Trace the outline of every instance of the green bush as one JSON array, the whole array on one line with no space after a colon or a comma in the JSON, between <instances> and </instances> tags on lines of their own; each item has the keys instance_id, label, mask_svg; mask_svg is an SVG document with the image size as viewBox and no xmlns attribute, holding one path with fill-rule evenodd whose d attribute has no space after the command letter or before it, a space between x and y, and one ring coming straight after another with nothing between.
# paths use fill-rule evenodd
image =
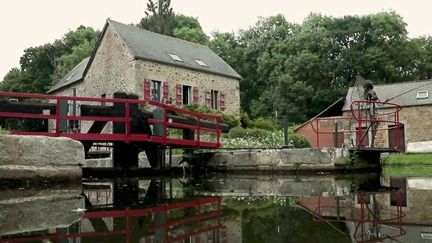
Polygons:
<instances>
[{"instance_id":1,"label":"green bush","mask_svg":"<svg viewBox=\"0 0 432 243\"><path fill-rule=\"evenodd\" d=\"M263 130L271 131L275 131L276 129L274 122L272 120L261 117L259 117L252 123L254 128L265 129Z\"/></svg>"},{"instance_id":2,"label":"green bush","mask_svg":"<svg viewBox=\"0 0 432 243\"><path fill-rule=\"evenodd\" d=\"M255 138L260 139L258 138L263 138L270 135L271 134L267 131L262 129L252 128L245 128L247 129L237 126L239 127L235 127L230 130L229 135L230 138Z\"/></svg>"},{"instance_id":3,"label":"green bush","mask_svg":"<svg viewBox=\"0 0 432 243\"><path fill-rule=\"evenodd\" d=\"M222 146L225 148L279 148L283 146L284 140L283 131L271 132L266 130L255 128L248 128L236 127L231 129L227 137L222 137ZM289 139L293 144L295 148L303 148L310 147L309 142L305 138L298 136L294 134L289 134Z\"/></svg>"},{"instance_id":4,"label":"green bush","mask_svg":"<svg viewBox=\"0 0 432 243\"><path fill-rule=\"evenodd\" d=\"M10 133L10 131L8 130L2 129L0 126L0 135L6 135Z\"/></svg>"},{"instance_id":5,"label":"green bush","mask_svg":"<svg viewBox=\"0 0 432 243\"><path fill-rule=\"evenodd\" d=\"M253 125L253 121L250 119L248 114L244 112L241 112L240 115L240 122L242 127L245 128L251 128Z\"/></svg>"},{"instance_id":6,"label":"green bush","mask_svg":"<svg viewBox=\"0 0 432 243\"><path fill-rule=\"evenodd\" d=\"M211 109L205 106L201 105L193 104L189 104L191 105L184 105L183 109L184 108L191 111L204 113L211 114L221 115L222 117L221 122L228 124L231 128L236 127L240 125L240 123L239 119L232 115L226 114L223 112L219 110Z\"/></svg>"},{"instance_id":7,"label":"green bush","mask_svg":"<svg viewBox=\"0 0 432 243\"><path fill-rule=\"evenodd\" d=\"M292 141L294 147L297 148L307 148L311 147L311 146L308 140L307 140L303 137L295 135L296 134L289 134L289 140Z\"/></svg>"}]
</instances>

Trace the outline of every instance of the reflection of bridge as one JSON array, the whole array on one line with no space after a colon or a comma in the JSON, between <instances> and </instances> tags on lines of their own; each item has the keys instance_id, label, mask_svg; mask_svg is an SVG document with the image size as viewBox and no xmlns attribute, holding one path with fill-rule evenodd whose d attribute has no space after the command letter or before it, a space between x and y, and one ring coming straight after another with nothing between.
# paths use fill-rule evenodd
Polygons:
<instances>
[{"instance_id":1,"label":"reflection of bridge","mask_svg":"<svg viewBox=\"0 0 432 243\"><path fill-rule=\"evenodd\" d=\"M112 143L114 153L113 158L115 166L126 167L138 167L138 153L141 148L145 151L152 167L160 167L160 162L165 157L161 154L163 148L220 148L220 132L229 130L227 125L220 123L221 116L194 112L150 100L139 100L137 96L123 93L115 93L113 98L99 98L56 96L37 94L14 93L0 92L0 127L12 128L12 134L31 135L40 135L56 137L67 137L78 140L84 144L86 155L88 155L92 146L98 146L97 142Z\"/></svg>"},{"instance_id":2,"label":"reflection of bridge","mask_svg":"<svg viewBox=\"0 0 432 243\"><path fill-rule=\"evenodd\" d=\"M406 233L403 227L402 220L405 214L402 210L402 191L387 191L397 196L397 203L394 209L384 209L378 202L377 195L385 192L360 192L349 197L305 197L298 200L297 204L302 208L312 214L314 221L325 222L331 225L334 223L345 223L351 232L352 239L356 242L382 242L386 240L395 240ZM341 230L334 226L334 229L344 234Z\"/></svg>"},{"instance_id":3,"label":"reflection of bridge","mask_svg":"<svg viewBox=\"0 0 432 243\"><path fill-rule=\"evenodd\" d=\"M135 209L129 208L118 210L98 210L85 212L81 221L65 229L56 229L55 233L13 238L6 238L0 239L0 242L24 242L49 240L57 242L67 239L78 240L93 239L100 242L177 242L181 242L186 239L194 239L195 242L227 242L227 235L226 228L222 223L222 210L220 197L210 197L206 198L200 198L192 200L165 204L151 208ZM84 226L87 220L93 227ZM111 227L107 226L106 221L111 221Z\"/></svg>"}]
</instances>

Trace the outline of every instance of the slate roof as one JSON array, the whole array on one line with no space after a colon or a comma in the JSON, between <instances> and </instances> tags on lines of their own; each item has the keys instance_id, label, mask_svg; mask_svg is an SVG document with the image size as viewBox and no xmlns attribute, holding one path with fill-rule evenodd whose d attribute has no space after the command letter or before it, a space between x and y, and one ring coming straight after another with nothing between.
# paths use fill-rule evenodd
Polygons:
<instances>
[{"instance_id":1,"label":"slate roof","mask_svg":"<svg viewBox=\"0 0 432 243\"><path fill-rule=\"evenodd\" d=\"M82 80L84 76L84 72L88 63L90 59L90 57L86 57L88 58L85 58L76 66L70 71L58 82L46 93L50 93L54 91L69 85L78 81Z\"/></svg>"},{"instance_id":2,"label":"slate roof","mask_svg":"<svg viewBox=\"0 0 432 243\"><path fill-rule=\"evenodd\" d=\"M216 74L240 80L241 76L228 64L208 47L206 46L141 29L136 27L124 24L108 19L100 36L103 37L108 26L110 25L128 49L134 58L148 60L166 64L173 65L198 71L203 72ZM100 37L91 57L85 59L79 64L69 73L47 92L50 93L78 81L82 80L92 60L101 41ZM176 61L169 54L177 55L182 61ZM205 66L199 64L200 60Z\"/></svg>"},{"instance_id":3,"label":"slate roof","mask_svg":"<svg viewBox=\"0 0 432 243\"><path fill-rule=\"evenodd\" d=\"M389 102L397 104L403 107L411 106L428 105L432 104L432 80L424 80L422 81L418 81L398 83L391 84L377 85L374 86L374 90L381 101L385 101L391 99ZM358 93L354 87L350 87L348 91L346 97L346 101L342 111L346 111L350 109L350 105L353 100L360 100ZM417 91L428 91L429 95L428 98L421 99L417 99ZM362 88L360 88L360 92L364 92Z\"/></svg>"},{"instance_id":4,"label":"slate roof","mask_svg":"<svg viewBox=\"0 0 432 243\"><path fill-rule=\"evenodd\" d=\"M110 25L123 41L135 58L149 60L183 67L211 73L219 74L237 79L241 79L241 76L230 66L222 59L212 51L209 47L202 45L145 30L132 26L124 24L108 19L107 22ZM184 61L177 61L170 57L170 53L176 55ZM208 67L199 65L195 60L202 60Z\"/></svg>"}]
</instances>

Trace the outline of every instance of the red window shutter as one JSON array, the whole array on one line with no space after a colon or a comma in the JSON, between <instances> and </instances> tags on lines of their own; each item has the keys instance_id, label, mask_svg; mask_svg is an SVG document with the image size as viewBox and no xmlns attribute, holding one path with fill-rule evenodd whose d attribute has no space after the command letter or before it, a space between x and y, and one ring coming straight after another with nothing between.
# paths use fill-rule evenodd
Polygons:
<instances>
[{"instance_id":1,"label":"red window shutter","mask_svg":"<svg viewBox=\"0 0 432 243\"><path fill-rule=\"evenodd\" d=\"M210 91L206 91L206 97L205 95L206 105L207 107L211 107L211 93Z\"/></svg>"},{"instance_id":2,"label":"red window shutter","mask_svg":"<svg viewBox=\"0 0 432 243\"><path fill-rule=\"evenodd\" d=\"M199 104L199 92L198 87L193 87L193 104Z\"/></svg>"},{"instance_id":3,"label":"red window shutter","mask_svg":"<svg viewBox=\"0 0 432 243\"><path fill-rule=\"evenodd\" d=\"M151 99L151 80L147 79L144 79L144 99Z\"/></svg>"},{"instance_id":4,"label":"red window shutter","mask_svg":"<svg viewBox=\"0 0 432 243\"><path fill-rule=\"evenodd\" d=\"M220 103L219 105L221 110L225 110L226 108L226 98L225 93L222 93L221 91L220 96Z\"/></svg>"},{"instance_id":5,"label":"red window shutter","mask_svg":"<svg viewBox=\"0 0 432 243\"><path fill-rule=\"evenodd\" d=\"M177 84L176 87L176 103L180 105L183 103L182 87L182 85L181 84Z\"/></svg>"},{"instance_id":6,"label":"red window shutter","mask_svg":"<svg viewBox=\"0 0 432 243\"><path fill-rule=\"evenodd\" d=\"M164 103L167 103L169 98L169 85L167 81L166 80L163 84L163 96L162 98Z\"/></svg>"}]
</instances>

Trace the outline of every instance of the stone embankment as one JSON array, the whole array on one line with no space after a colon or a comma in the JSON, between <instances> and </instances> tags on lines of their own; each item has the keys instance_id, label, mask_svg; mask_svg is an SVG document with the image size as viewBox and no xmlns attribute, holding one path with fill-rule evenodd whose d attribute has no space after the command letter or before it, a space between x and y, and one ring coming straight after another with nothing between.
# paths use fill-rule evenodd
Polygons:
<instances>
[{"instance_id":1,"label":"stone embankment","mask_svg":"<svg viewBox=\"0 0 432 243\"><path fill-rule=\"evenodd\" d=\"M85 208L85 199L81 196L82 190L80 183L72 186L63 186L60 188L27 188L19 190L0 190L0 235L11 234L16 234L33 231L68 227L72 224L80 220L83 216L83 208Z\"/></svg>"},{"instance_id":2,"label":"stone embankment","mask_svg":"<svg viewBox=\"0 0 432 243\"><path fill-rule=\"evenodd\" d=\"M364 163L357 161L353 161L350 156L350 152L346 149L338 148L306 148L302 149L266 149L223 151L210 154L207 164L207 168L218 171L257 171L268 172L301 171L328 171L345 170L366 169L376 167L376 164Z\"/></svg>"},{"instance_id":3,"label":"stone embankment","mask_svg":"<svg viewBox=\"0 0 432 243\"><path fill-rule=\"evenodd\" d=\"M79 142L68 138L54 138L42 136L29 136L7 135L2 135L0 138L0 180L59 180L63 181L70 180L80 180L82 176L82 171L81 166L84 162L85 157L83 145Z\"/></svg>"}]
</instances>

